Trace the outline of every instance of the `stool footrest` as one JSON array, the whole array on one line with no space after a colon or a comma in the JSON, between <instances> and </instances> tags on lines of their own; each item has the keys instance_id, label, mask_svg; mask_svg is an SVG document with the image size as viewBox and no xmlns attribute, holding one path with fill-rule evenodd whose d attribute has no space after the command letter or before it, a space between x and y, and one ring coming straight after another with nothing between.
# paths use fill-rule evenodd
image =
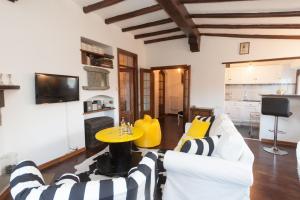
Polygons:
<instances>
[{"instance_id":1,"label":"stool footrest","mask_svg":"<svg viewBox=\"0 0 300 200\"><path fill-rule=\"evenodd\" d=\"M286 134L286 132L284 131L277 131L278 134ZM274 130L268 130L269 132L274 133Z\"/></svg>"},{"instance_id":2,"label":"stool footrest","mask_svg":"<svg viewBox=\"0 0 300 200\"><path fill-rule=\"evenodd\" d=\"M288 155L288 152L283 150L281 150L277 147L273 147L275 146L271 147L263 147L263 150L269 153L271 153L277 155Z\"/></svg>"}]
</instances>

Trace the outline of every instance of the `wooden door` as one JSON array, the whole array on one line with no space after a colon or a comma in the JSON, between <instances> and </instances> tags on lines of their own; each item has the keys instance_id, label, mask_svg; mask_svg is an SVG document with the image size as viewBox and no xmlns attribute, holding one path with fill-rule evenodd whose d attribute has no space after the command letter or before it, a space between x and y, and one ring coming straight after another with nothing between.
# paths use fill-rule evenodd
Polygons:
<instances>
[{"instance_id":1,"label":"wooden door","mask_svg":"<svg viewBox=\"0 0 300 200\"><path fill-rule=\"evenodd\" d=\"M119 79L120 83L119 88L120 97L119 95L120 100L119 105L120 105L119 109L120 113L120 118L124 118L126 122L134 122L134 115L135 111L134 100L134 90L133 85L134 81L133 76L134 74L132 69L126 68L123 68L119 69Z\"/></svg>"},{"instance_id":2,"label":"wooden door","mask_svg":"<svg viewBox=\"0 0 300 200\"><path fill-rule=\"evenodd\" d=\"M188 69L184 69L183 78L183 109L184 115L183 117L184 123L188 122L189 116L190 100L190 66Z\"/></svg>"},{"instance_id":3,"label":"wooden door","mask_svg":"<svg viewBox=\"0 0 300 200\"><path fill-rule=\"evenodd\" d=\"M151 116L154 117L154 101L153 103L154 97L154 78L153 71L149 69L145 69L141 68L140 71L140 103L141 107L140 114L140 118L141 118L146 114Z\"/></svg>"},{"instance_id":4,"label":"wooden door","mask_svg":"<svg viewBox=\"0 0 300 200\"><path fill-rule=\"evenodd\" d=\"M165 74L162 69L161 71L160 69L159 76L159 117L163 116L164 114L165 116Z\"/></svg>"},{"instance_id":5,"label":"wooden door","mask_svg":"<svg viewBox=\"0 0 300 200\"><path fill-rule=\"evenodd\" d=\"M138 76L138 72L137 68L138 60L138 56L135 54L128 51L124 50L118 48L118 68L119 100L119 115L120 121L123 117L126 122L130 122L133 123L138 117L138 81L137 82Z\"/></svg>"}]
</instances>

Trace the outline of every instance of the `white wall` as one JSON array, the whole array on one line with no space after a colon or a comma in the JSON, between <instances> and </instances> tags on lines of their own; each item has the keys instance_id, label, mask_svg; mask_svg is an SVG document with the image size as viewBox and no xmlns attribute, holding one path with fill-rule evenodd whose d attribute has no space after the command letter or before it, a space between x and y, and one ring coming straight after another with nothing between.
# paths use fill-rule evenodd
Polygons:
<instances>
[{"instance_id":1,"label":"white wall","mask_svg":"<svg viewBox=\"0 0 300 200\"><path fill-rule=\"evenodd\" d=\"M247 39L232 38L212 37L202 37L200 52L194 53L190 52L187 39L182 39L147 45L146 44L147 66L160 66L184 64L191 65L191 105L194 105L204 107L213 107L216 109L216 113L224 112L225 87L224 83L225 67L222 62L246 60L260 59L295 56L300 56L300 40L279 40ZM250 55L239 55L239 46L240 42L247 42L250 42Z\"/></svg>"},{"instance_id":2,"label":"white wall","mask_svg":"<svg viewBox=\"0 0 300 200\"><path fill-rule=\"evenodd\" d=\"M102 94L114 97L116 107L118 106L117 91L117 47L136 53L139 57L139 66L144 68L145 62L144 46L141 41L134 40L132 35L122 33L120 29L113 25L106 25L101 18L94 14L84 14L79 6L72 1L68 0L53 1L49 0L27 0L14 3L7 1L0 1L0 24L1 28L0 41L0 73L12 73L14 82L21 85L21 89L16 91L5 91L6 106L2 110L2 120L3 124L0 128L0 157L9 152L17 152L20 159L31 159L40 164L70 152L70 148L79 148L84 146L84 122L82 101L94 96ZM62 74L80 76L80 87L86 84L86 73L81 66L80 41L81 36L85 37L113 46L115 58L114 63L115 68L111 70L110 79L111 89L106 91L80 91L80 102L76 102L41 105L35 105L34 80L34 72ZM117 121L118 112L116 108L114 115Z\"/></svg>"}]
</instances>

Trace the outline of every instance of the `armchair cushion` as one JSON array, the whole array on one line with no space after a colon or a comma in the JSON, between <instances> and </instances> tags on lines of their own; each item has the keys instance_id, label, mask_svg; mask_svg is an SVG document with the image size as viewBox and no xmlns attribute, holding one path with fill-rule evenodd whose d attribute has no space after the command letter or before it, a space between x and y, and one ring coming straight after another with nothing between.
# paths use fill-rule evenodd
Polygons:
<instances>
[{"instance_id":1,"label":"armchair cushion","mask_svg":"<svg viewBox=\"0 0 300 200\"><path fill-rule=\"evenodd\" d=\"M83 182L79 182L78 176L71 174L66 174L61 177L52 185L45 185L42 175L35 164L31 161L22 162L18 164L11 176L10 184L11 186L11 194L14 200L27 200L25 199L36 200L44 199L51 200L87 200L85 199L94 200L119 199L144 200L142 199L153 200L155 193L155 188L157 181L157 160L158 156L157 153L152 152L148 152L144 157L136 168L132 170L127 178L115 178L107 180Z\"/></svg>"}]
</instances>

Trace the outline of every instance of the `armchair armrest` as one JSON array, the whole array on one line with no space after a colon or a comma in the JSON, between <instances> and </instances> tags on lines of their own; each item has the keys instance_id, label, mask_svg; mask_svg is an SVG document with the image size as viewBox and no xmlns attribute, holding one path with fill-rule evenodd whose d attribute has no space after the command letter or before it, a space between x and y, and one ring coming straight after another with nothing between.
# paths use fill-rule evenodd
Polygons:
<instances>
[{"instance_id":1,"label":"armchair armrest","mask_svg":"<svg viewBox=\"0 0 300 200\"><path fill-rule=\"evenodd\" d=\"M247 187L251 186L253 182L253 178L252 167L239 162L235 162L224 160L219 158L196 155L173 151L169 151L165 154L164 161L164 166L167 172L176 172L176 174L180 174L189 177L193 177L201 179L210 181L214 181L220 183L228 184L229 183L233 184Z\"/></svg>"}]
</instances>

